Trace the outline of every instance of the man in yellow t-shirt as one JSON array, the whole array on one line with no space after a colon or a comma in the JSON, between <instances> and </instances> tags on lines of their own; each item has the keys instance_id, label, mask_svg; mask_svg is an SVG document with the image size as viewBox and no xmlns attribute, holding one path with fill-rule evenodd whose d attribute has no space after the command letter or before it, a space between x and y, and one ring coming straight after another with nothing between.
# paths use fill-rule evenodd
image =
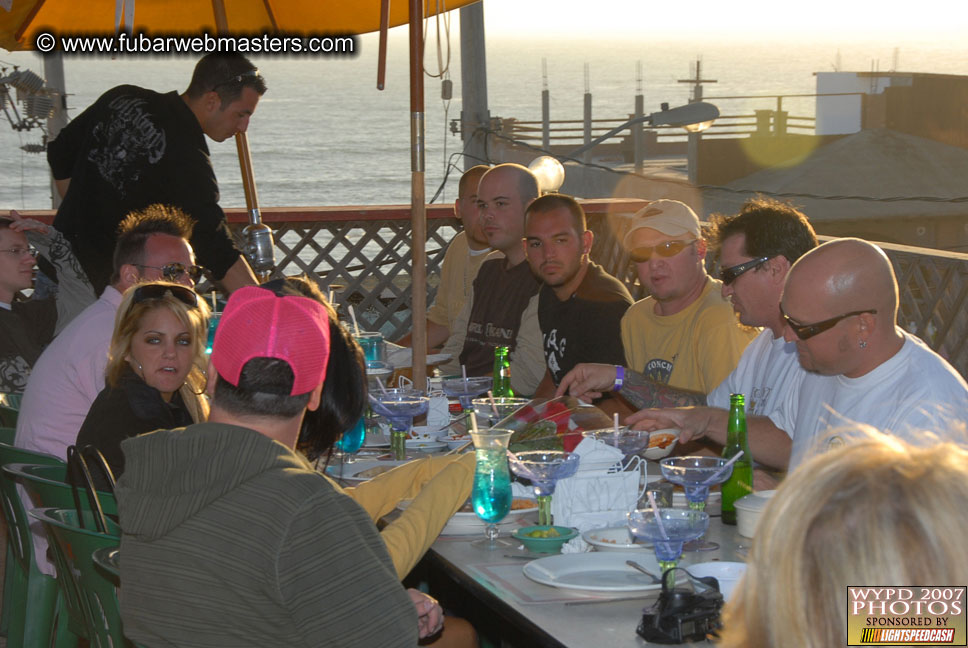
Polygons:
<instances>
[{"instance_id":1,"label":"man in yellow t-shirt","mask_svg":"<svg viewBox=\"0 0 968 648\"><path fill-rule=\"evenodd\" d=\"M735 367L744 349L757 332L740 325L729 302L721 296L721 282L708 276L704 263L706 247L696 213L681 201L657 200L636 214L623 242L636 266L640 281L650 294L629 308L620 324L626 359L626 366L657 382L681 389L707 393L719 384Z\"/></svg>"}]
</instances>

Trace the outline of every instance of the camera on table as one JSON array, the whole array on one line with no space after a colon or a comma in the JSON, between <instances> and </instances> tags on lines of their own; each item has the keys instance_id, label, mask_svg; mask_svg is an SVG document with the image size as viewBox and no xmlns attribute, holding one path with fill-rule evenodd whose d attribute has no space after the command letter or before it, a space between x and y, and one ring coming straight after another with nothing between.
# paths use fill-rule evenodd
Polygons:
<instances>
[{"instance_id":1,"label":"camera on table","mask_svg":"<svg viewBox=\"0 0 968 648\"><path fill-rule=\"evenodd\" d=\"M637 634L648 641L661 644L678 644L705 640L709 634L714 634L721 627L720 614L724 601L717 584L715 588L709 588L696 592L687 576L682 575L686 580L687 586L678 588L668 586L670 575L682 570L675 568L662 573L662 589L658 601L650 608L646 610L637 629Z\"/></svg>"}]
</instances>

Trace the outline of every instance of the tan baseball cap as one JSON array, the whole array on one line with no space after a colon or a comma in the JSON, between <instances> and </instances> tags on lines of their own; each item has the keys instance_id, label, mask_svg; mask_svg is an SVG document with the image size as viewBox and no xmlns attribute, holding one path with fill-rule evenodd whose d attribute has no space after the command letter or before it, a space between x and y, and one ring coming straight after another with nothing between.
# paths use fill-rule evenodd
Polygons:
<instances>
[{"instance_id":1,"label":"tan baseball cap","mask_svg":"<svg viewBox=\"0 0 968 648\"><path fill-rule=\"evenodd\" d=\"M653 202L636 213L624 238L624 246L628 248L631 236L637 229L648 228L653 229L668 236L678 237L688 234L697 239L701 238L701 228L699 219L693 210L683 202L673 200L661 199Z\"/></svg>"}]
</instances>

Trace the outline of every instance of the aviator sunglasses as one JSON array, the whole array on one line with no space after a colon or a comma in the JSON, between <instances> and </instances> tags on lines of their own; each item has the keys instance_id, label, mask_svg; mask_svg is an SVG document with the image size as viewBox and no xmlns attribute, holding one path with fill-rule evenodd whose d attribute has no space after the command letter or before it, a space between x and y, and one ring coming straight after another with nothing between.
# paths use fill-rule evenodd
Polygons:
<instances>
[{"instance_id":1,"label":"aviator sunglasses","mask_svg":"<svg viewBox=\"0 0 968 648\"><path fill-rule=\"evenodd\" d=\"M221 82L215 84L212 88L213 91L220 87L234 84L243 83L248 78L260 78L261 74L257 68L254 68L241 73Z\"/></svg>"},{"instance_id":2,"label":"aviator sunglasses","mask_svg":"<svg viewBox=\"0 0 968 648\"><path fill-rule=\"evenodd\" d=\"M648 262L651 258L653 253L665 258L672 257L680 253L682 250L696 242L696 239L688 241L682 241L676 240L664 242L655 246L639 247L632 249L629 254L630 259L636 263L641 263Z\"/></svg>"},{"instance_id":3,"label":"aviator sunglasses","mask_svg":"<svg viewBox=\"0 0 968 648\"><path fill-rule=\"evenodd\" d=\"M160 267L156 266L150 266L139 264L133 264L137 267L144 269L146 268L159 270L166 279L176 283L183 274L187 274L194 282L198 283L201 278L204 271L203 267L197 265L187 266L179 262L173 262Z\"/></svg>"},{"instance_id":4,"label":"aviator sunglasses","mask_svg":"<svg viewBox=\"0 0 968 648\"><path fill-rule=\"evenodd\" d=\"M134 304L140 303L146 300L153 299L163 299L166 295L170 295L188 306L196 309L198 305L198 296L193 290L179 285L153 284L141 284L136 287L132 299Z\"/></svg>"},{"instance_id":5,"label":"aviator sunglasses","mask_svg":"<svg viewBox=\"0 0 968 648\"><path fill-rule=\"evenodd\" d=\"M760 257L755 259L720 270L720 278L724 285L729 285L743 274L763 264L769 260L769 257Z\"/></svg>"},{"instance_id":6,"label":"aviator sunglasses","mask_svg":"<svg viewBox=\"0 0 968 648\"><path fill-rule=\"evenodd\" d=\"M781 317L800 340L806 340L834 327L838 323L847 318L867 313L874 314L878 313L876 309L871 309L854 311L816 323L810 324L798 324L791 320L788 315L784 312L781 304L780 309Z\"/></svg>"}]
</instances>

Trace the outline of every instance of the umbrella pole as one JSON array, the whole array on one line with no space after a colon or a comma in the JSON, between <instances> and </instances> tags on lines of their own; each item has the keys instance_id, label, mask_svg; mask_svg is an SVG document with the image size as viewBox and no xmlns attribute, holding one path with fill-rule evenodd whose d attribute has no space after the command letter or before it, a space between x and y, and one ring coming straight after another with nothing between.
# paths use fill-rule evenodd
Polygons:
<instances>
[{"instance_id":1,"label":"umbrella pole","mask_svg":"<svg viewBox=\"0 0 968 648\"><path fill-rule=\"evenodd\" d=\"M250 224L243 228L243 237L245 244L245 253L260 283L266 283L274 268L273 238L270 228L262 222L250 153L246 133L241 131L235 135L240 163L243 187Z\"/></svg>"},{"instance_id":2,"label":"umbrella pole","mask_svg":"<svg viewBox=\"0 0 968 648\"><path fill-rule=\"evenodd\" d=\"M426 355L427 343L426 320L426 240L425 167L423 57L422 29L423 11L422 0L409 0L410 86L411 126L411 167L412 171L411 196L412 239L411 244L412 266L411 301L412 323L412 373L415 386L421 390L426 384Z\"/></svg>"}]
</instances>

